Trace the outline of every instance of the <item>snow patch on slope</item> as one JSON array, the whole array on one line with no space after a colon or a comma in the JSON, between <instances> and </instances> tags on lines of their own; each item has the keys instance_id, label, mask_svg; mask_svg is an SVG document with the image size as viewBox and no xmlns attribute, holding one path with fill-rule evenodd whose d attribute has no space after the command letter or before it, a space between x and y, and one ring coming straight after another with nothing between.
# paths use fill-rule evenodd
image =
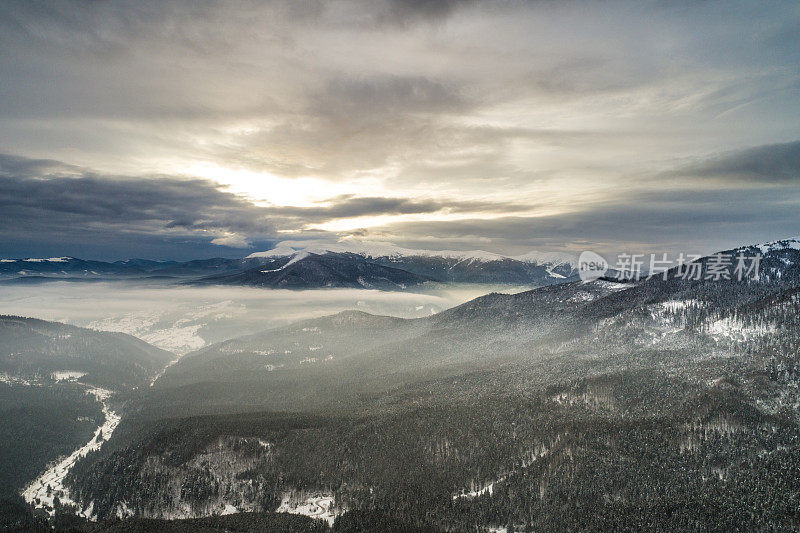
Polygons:
<instances>
[{"instance_id":1,"label":"snow patch on slope","mask_svg":"<svg viewBox=\"0 0 800 533\"><path fill-rule=\"evenodd\" d=\"M754 246L757 248L764 254L780 250L789 249L800 250L800 237L795 238L784 239L758 245Z\"/></svg>"},{"instance_id":2,"label":"snow patch on slope","mask_svg":"<svg viewBox=\"0 0 800 533\"><path fill-rule=\"evenodd\" d=\"M51 378L56 381L75 381L80 378L86 375L86 372L75 371L71 371L67 370L65 371L58 371L51 373Z\"/></svg>"},{"instance_id":3,"label":"snow patch on slope","mask_svg":"<svg viewBox=\"0 0 800 533\"><path fill-rule=\"evenodd\" d=\"M466 261L490 262L510 259L540 265L569 265L574 267L577 263L577 258L570 254L559 252L545 252L533 251L520 256L507 256L481 250L464 251L411 249L398 246L391 243L350 239L336 242L300 241L283 241L277 244L273 249L250 254L247 258L269 258L293 256L292 260L282 268L311 254L340 253L350 253L369 258L436 257Z\"/></svg>"},{"instance_id":4,"label":"snow patch on slope","mask_svg":"<svg viewBox=\"0 0 800 533\"><path fill-rule=\"evenodd\" d=\"M510 257L511 259L534 264L559 266L557 265L568 265L574 268L577 267L577 257L571 254L563 252L550 252L532 251L522 255Z\"/></svg>"},{"instance_id":5,"label":"snow patch on slope","mask_svg":"<svg viewBox=\"0 0 800 533\"><path fill-rule=\"evenodd\" d=\"M28 262L42 263L47 262L56 262L61 263L69 261L74 258L68 257L54 257L50 258L28 258L21 261Z\"/></svg>"},{"instance_id":6,"label":"snow patch on slope","mask_svg":"<svg viewBox=\"0 0 800 533\"><path fill-rule=\"evenodd\" d=\"M724 337L734 340L746 341L756 337L773 333L777 330L774 325L770 324L755 326L747 326L740 322L729 317L725 317L710 324L707 328L707 333L716 338L720 338Z\"/></svg>"},{"instance_id":7,"label":"snow patch on slope","mask_svg":"<svg viewBox=\"0 0 800 533\"><path fill-rule=\"evenodd\" d=\"M284 494L280 507L275 512L281 512L308 516L317 519L325 520L332 527L337 514L332 508L334 503L334 499L332 495L328 493L315 493L310 495L304 499L297 499L292 493L288 492Z\"/></svg>"},{"instance_id":8,"label":"snow patch on slope","mask_svg":"<svg viewBox=\"0 0 800 533\"><path fill-rule=\"evenodd\" d=\"M350 253L370 258L387 257L441 257L453 259L467 260L471 259L485 261L493 261L505 259L502 255L480 250L466 251L456 251L448 250L438 251L404 248L389 243L369 241L346 240L337 242L289 241L283 241L279 243L271 250L250 254L248 258L292 256L296 254L302 254L297 260L301 259L309 254L342 253Z\"/></svg>"}]
</instances>

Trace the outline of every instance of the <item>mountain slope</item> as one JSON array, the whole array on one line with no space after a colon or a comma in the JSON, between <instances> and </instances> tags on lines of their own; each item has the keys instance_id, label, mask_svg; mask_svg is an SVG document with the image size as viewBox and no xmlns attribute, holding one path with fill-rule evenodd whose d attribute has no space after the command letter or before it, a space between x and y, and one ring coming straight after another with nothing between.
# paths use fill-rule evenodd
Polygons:
<instances>
[{"instance_id":1,"label":"mountain slope","mask_svg":"<svg viewBox=\"0 0 800 533\"><path fill-rule=\"evenodd\" d=\"M0 316L0 372L25 380L51 379L51 373L70 372L80 375L80 381L111 389L121 389L148 383L174 356L170 353L152 346L134 337L120 333L103 332L35 319L11 316Z\"/></svg>"},{"instance_id":2,"label":"mountain slope","mask_svg":"<svg viewBox=\"0 0 800 533\"><path fill-rule=\"evenodd\" d=\"M202 509L208 500L245 509L258 505L273 511L283 502L323 492L341 508L394 517L407 523L460 531L498 529L559 531L605 529L682 531L796 529L800 521L796 503L800 488L800 403L796 397L800 379L800 282L794 269L794 252L782 246L765 252L764 263L770 275L757 280L683 280L679 272L634 283L603 280L559 284L517 294L490 294L426 319L405 320L348 312L214 345L185 357L140 397L131 399L133 417L123 424L104 450L78 465L70 482L85 501L93 501L102 517L127 509L146 517Z\"/></svg>"},{"instance_id":3,"label":"mountain slope","mask_svg":"<svg viewBox=\"0 0 800 533\"><path fill-rule=\"evenodd\" d=\"M348 314L334 316L212 346L187 357L169 370L159 383L162 391L174 385L215 388L215 381L246 382L259 390L264 387L272 392L254 396L254 406L275 392L282 407L324 403L326 394L343 394L352 397L359 391L422 378L427 374L455 372L464 367L488 367L512 361L535 362L569 353L615 358L632 350L666 351L692 349L714 354L742 348L731 337L714 333L722 328L749 321L759 321L761 329L777 328L785 313L773 317L769 325L755 315L755 306L770 306L758 316L776 312L783 296L796 288L798 280L796 251L784 247L765 254L761 262L767 273L760 281L712 280L685 280L673 269L666 280L657 277L634 283L602 279L587 283L579 282L562 283L515 294L489 294L427 318L404 320L361 315L364 326L330 326ZM286 390L307 380L310 385L291 396ZM214 398L226 403L229 393L223 390Z\"/></svg>"},{"instance_id":4,"label":"mountain slope","mask_svg":"<svg viewBox=\"0 0 800 533\"><path fill-rule=\"evenodd\" d=\"M275 288L303 289L310 288L371 288L387 290L400 290L432 280L398 268L380 265L351 254L305 254L301 256L274 259L261 266L233 274L205 277L195 283L228 284Z\"/></svg>"},{"instance_id":5,"label":"mountain slope","mask_svg":"<svg viewBox=\"0 0 800 533\"><path fill-rule=\"evenodd\" d=\"M343 242L310 244L302 242L287 241L277 244L273 250L251 254L248 258L253 259L301 258L310 255L332 257L344 255L357 256L376 264L400 269L441 282L472 283L498 283L542 285L559 282L576 274L576 259L566 254L551 254L534 252L518 257L509 257L482 251L419 250L403 248L388 243L348 240Z\"/></svg>"}]
</instances>

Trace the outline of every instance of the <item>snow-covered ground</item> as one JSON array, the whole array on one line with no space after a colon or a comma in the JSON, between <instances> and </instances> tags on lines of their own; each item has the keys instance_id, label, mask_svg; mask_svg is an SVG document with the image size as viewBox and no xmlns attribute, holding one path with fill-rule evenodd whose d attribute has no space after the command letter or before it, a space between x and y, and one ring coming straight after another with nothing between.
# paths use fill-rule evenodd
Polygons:
<instances>
[{"instance_id":1,"label":"snow-covered ground","mask_svg":"<svg viewBox=\"0 0 800 533\"><path fill-rule=\"evenodd\" d=\"M51 373L51 378L56 381L75 381L80 378L87 374L85 372L73 371L66 370L64 371L58 371Z\"/></svg>"},{"instance_id":2,"label":"snow-covered ground","mask_svg":"<svg viewBox=\"0 0 800 533\"><path fill-rule=\"evenodd\" d=\"M23 385L27 386L32 385L30 381L24 378L5 373L0 373L0 383L3 383L11 385Z\"/></svg>"},{"instance_id":3,"label":"snow-covered ground","mask_svg":"<svg viewBox=\"0 0 800 533\"><path fill-rule=\"evenodd\" d=\"M51 515L54 511L54 501L57 496L62 504L76 505L79 509L79 514L86 517L91 517L93 504L82 506L71 498L68 490L64 485L64 479L74 464L91 451L99 449L103 443L109 439L120 421L120 417L109 408L108 399L113 392L99 388L91 388L87 390L87 394L92 394L103 404L104 422L95 432L91 440L68 456L51 465L47 470L27 486L22 493L24 499L37 507L43 508Z\"/></svg>"},{"instance_id":4,"label":"snow-covered ground","mask_svg":"<svg viewBox=\"0 0 800 533\"><path fill-rule=\"evenodd\" d=\"M454 500L458 499L463 498L471 499L485 494L492 495L494 490L494 485L498 482L502 481L506 478L504 476L496 481L491 482L487 484L477 488L473 488L472 490L462 492L452 496Z\"/></svg>"},{"instance_id":5,"label":"snow-covered ground","mask_svg":"<svg viewBox=\"0 0 800 533\"><path fill-rule=\"evenodd\" d=\"M164 375L168 368L174 365L181 359L181 354L176 357L168 362L166 366L154 376L149 385L153 387L155 383L158 379Z\"/></svg>"},{"instance_id":6,"label":"snow-covered ground","mask_svg":"<svg viewBox=\"0 0 800 533\"><path fill-rule=\"evenodd\" d=\"M244 308L226 300L189 309L173 310L165 307L157 311L149 310L110 316L101 320L90 322L87 327L100 330L123 332L140 338L151 344L180 355L202 348L207 342L200 334L200 330L206 327L209 322L237 317L246 312Z\"/></svg>"},{"instance_id":7,"label":"snow-covered ground","mask_svg":"<svg viewBox=\"0 0 800 533\"><path fill-rule=\"evenodd\" d=\"M687 300L671 300L663 302L657 305L661 307L666 311L672 312L676 312L681 311L686 308L698 305L702 305L697 300L689 299Z\"/></svg>"},{"instance_id":8,"label":"snow-covered ground","mask_svg":"<svg viewBox=\"0 0 800 533\"><path fill-rule=\"evenodd\" d=\"M762 244L756 246L763 255L777 250L790 249L800 250L800 236L796 237Z\"/></svg>"},{"instance_id":9,"label":"snow-covered ground","mask_svg":"<svg viewBox=\"0 0 800 533\"><path fill-rule=\"evenodd\" d=\"M316 493L309 495L304 501L295 501L292 497L291 493L285 493L280 506L275 512L282 512L303 515L318 519L326 520L332 527L336 517L335 513L331 508L334 502L333 496L328 493Z\"/></svg>"},{"instance_id":10,"label":"snow-covered ground","mask_svg":"<svg viewBox=\"0 0 800 533\"><path fill-rule=\"evenodd\" d=\"M775 332L775 326L771 324L767 324L758 326L747 326L729 317L712 322L707 328L707 333L718 339L723 338L727 338L736 341L744 341Z\"/></svg>"}]
</instances>

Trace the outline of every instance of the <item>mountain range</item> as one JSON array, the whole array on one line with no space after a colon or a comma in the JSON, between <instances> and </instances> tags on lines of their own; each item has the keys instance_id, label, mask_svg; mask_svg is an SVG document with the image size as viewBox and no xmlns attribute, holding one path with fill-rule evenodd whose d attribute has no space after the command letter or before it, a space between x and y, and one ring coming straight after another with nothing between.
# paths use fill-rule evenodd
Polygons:
<instances>
[{"instance_id":1,"label":"mountain range","mask_svg":"<svg viewBox=\"0 0 800 533\"><path fill-rule=\"evenodd\" d=\"M182 357L148 387L119 390L114 402L124 418L108 442L76 463L64 483L95 519L158 518L183 528L181 520L236 511L265 525L287 511L336 521L342 531L377 531L393 523L396 531L749 530L795 530L800 524L797 501L800 488L800 240L791 239L727 250L696 261L703 273L722 260L733 266L739 254L761 254L758 276L687 276L685 268L672 268L666 275L622 282L607 276L588 282L567 280L514 294L491 293L426 318L406 319L347 311L216 343ZM263 256L280 267L330 255L390 262L392 255L319 250L286 250Z\"/></svg>"},{"instance_id":2,"label":"mountain range","mask_svg":"<svg viewBox=\"0 0 800 533\"><path fill-rule=\"evenodd\" d=\"M343 393L356 395L358 390L373 390L391 375L392 386L407 378L414 381L438 368L455 371L465 365L485 366L504 360L559 357L563 352L629 349L665 350L693 345L715 350L727 350L730 339L718 331L736 330L739 325L756 319L749 315L793 301L794 288L800 279L800 252L797 239L721 252L733 262L740 252L762 252L759 281L730 279L721 281L683 279L677 269L670 270L666 280L659 276L633 283L606 277L590 282L571 281L513 294L492 293L429 317L410 319L374 316L354 310L220 343L185 356L158 381L157 387L239 382L262 382L265 390L253 395L253 400L289 408L309 398L309 407L314 407L319 386L300 388L285 405L281 390L287 375L308 376L335 384ZM210 401L228 402L227 395L223 390ZM242 394L242 388L225 386L234 395ZM247 398L238 397L230 403L252 403ZM706 266L710 256L697 262Z\"/></svg>"},{"instance_id":3,"label":"mountain range","mask_svg":"<svg viewBox=\"0 0 800 533\"><path fill-rule=\"evenodd\" d=\"M468 252L413 250L380 243L353 241L306 246L299 242L284 241L270 251L255 253L240 259L216 258L183 262L136 259L108 262L62 257L43 259L0 259L0 279L8 283L30 283L57 280L144 280L212 285L239 285L272 288L304 289L309 288L372 288L386 290L403 290L427 283L471 283L527 285L544 285L560 282L575 275L576 259L566 254L532 252L520 257L508 257L481 251Z\"/></svg>"}]
</instances>

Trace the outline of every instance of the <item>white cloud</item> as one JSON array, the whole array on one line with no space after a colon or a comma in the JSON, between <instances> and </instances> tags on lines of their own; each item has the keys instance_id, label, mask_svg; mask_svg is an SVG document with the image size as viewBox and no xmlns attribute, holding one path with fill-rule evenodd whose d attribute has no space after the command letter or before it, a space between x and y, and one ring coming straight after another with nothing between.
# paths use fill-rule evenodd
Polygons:
<instances>
[{"instance_id":1,"label":"white cloud","mask_svg":"<svg viewBox=\"0 0 800 533\"><path fill-rule=\"evenodd\" d=\"M246 236L234 233L228 233L210 240L211 244L236 248L246 248L251 245Z\"/></svg>"}]
</instances>

